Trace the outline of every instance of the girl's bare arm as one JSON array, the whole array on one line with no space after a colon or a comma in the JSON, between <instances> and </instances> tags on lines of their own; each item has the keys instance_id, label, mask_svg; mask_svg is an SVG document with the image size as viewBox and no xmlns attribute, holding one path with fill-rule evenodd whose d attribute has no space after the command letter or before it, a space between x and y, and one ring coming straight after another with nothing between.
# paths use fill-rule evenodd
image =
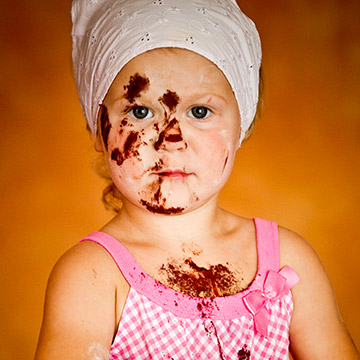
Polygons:
<instances>
[{"instance_id":1,"label":"girl's bare arm","mask_svg":"<svg viewBox=\"0 0 360 360\"><path fill-rule=\"evenodd\" d=\"M115 302L116 282L114 276L118 271L115 264L105 250L93 243L84 242L77 245L62 256L55 266L50 276L47 288L43 321L36 353L35 360L62 360L66 359L77 360L107 360L116 325L116 306Z\"/></svg>"},{"instance_id":2,"label":"girl's bare arm","mask_svg":"<svg viewBox=\"0 0 360 360\"><path fill-rule=\"evenodd\" d=\"M297 360L338 359L350 360L360 359L359 354L341 318L337 305L334 292L325 269L320 259L310 244L298 235L288 230L280 228L279 232L280 240L280 260L281 266L288 265L292 267L300 277L300 281L292 290L294 302L294 310L290 328L290 348L293 358Z\"/></svg>"}]
</instances>

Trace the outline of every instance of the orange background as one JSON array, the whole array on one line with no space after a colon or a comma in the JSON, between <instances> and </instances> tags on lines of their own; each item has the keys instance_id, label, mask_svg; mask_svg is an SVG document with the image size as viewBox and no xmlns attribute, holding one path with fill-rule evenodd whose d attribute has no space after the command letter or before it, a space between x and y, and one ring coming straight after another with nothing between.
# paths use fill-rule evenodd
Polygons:
<instances>
[{"instance_id":1,"label":"orange background","mask_svg":"<svg viewBox=\"0 0 360 360\"><path fill-rule=\"evenodd\" d=\"M360 4L359 0L241 0L240 4L245 12L254 19L262 37L266 88L264 114L253 137L243 145L238 154L233 174L221 197L222 206L246 217L258 216L273 220L298 232L307 238L321 255L331 277L343 317L358 347L360 343L360 245L359 206L360 148L360 30L358 19ZM71 73L70 1L26 0L2 0L0 7L2 18L0 25L1 62L0 87L1 202L0 313L0 360L32 359L41 321L44 293L48 275L57 258L68 248L89 232L98 229L111 215L104 210L99 198L104 183L92 172L91 159L95 154L84 124Z\"/></svg>"}]
</instances>

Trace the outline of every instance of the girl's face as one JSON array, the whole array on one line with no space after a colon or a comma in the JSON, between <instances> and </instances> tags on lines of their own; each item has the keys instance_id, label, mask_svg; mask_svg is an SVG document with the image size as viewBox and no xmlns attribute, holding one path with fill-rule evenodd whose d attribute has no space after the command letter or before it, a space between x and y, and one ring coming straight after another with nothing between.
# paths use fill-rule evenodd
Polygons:
<instances>
[{"instance_id":1,"label":"girl's face","mask_svg":"<svg viewBox=\"0 0 360 360\"><path fill-rule=\"evenodd\" d=\"M216 197L231 173L236 150L239 144L240 124L240 117L237 104L229 83L223 74L212 62L193 52L180 49L156 49L140 55L131 60L118 74L110 88L100 109L100 127L101 133L96 142L96 150L104 151L113 182L124 197L124 206L129 202L157 214L179 214L189 212L198 208Z\"/></svg>"}]
</instances>

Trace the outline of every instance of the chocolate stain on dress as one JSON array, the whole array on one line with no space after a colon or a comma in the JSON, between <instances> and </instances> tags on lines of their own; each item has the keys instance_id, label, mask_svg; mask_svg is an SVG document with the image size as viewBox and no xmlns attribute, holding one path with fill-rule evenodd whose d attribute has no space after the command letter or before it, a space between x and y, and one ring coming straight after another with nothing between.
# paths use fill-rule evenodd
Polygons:
<instances>
[{"instance_id":1,"label":"chocolate stain on dress","mask_svg":"<svg viewBox=\"0 0 360 360\"><path fill-rule=\"evenodd\" d=\"M247 351L247 345L244 345L244 347L238 351L238 360L250 360L251 358L251 353L248 349Z\"/></svg>"},{"instance_id":2,"label":"chocolate stain on dress","mask_svg":"<svg viewBox=\"0 0 360 360\"><path fill-rule=\"evenodd\" d=\"M140 96L141 92L146 91L149 87L150 82L148 78L141 76L138 72L134 75L130 76L129 84L124 86L124 89L126 92L124 96L131 103L132 103Z\"/></svg>"},{"instance_id":3,"label":"chocolate stain on dress","mask_svg":"<svg viewBox=\"0 0 360 360\"><path fill-rule=\"evenodd\" d=\"M213 321L211 321L211 323L214 329L215 336L216 338L219 351L219 353L221 360L225 360L225 358L223 352L222 347L219 336L217 332L217 330Z\"/></svg>"}]
</instances>

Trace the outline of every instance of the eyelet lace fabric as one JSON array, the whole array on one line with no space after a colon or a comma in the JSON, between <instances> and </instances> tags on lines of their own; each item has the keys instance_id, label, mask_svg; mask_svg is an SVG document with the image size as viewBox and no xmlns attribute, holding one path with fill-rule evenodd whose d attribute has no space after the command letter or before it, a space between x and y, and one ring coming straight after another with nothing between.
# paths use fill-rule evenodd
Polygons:
<instances>
[{"instance_id":1,"label":"eyelet lace fabric","mask_svg":"<svg viewBox=\"0 0 360 360\"><path fill-rule=\"evenodd\" d=\"M96 136L97 126L97 115L99 107L115 77L124 65L137 55L152 49L163 47L175 47L191 50L205 57L217 65L225 75L231 85L238 103L241 117L241 141L255 116L258 97L259 70L261 62L261 51L260 38L253 22L242 13L235 0L130 0L74 0L72 8L73 32L73 59L76 84L82 108L91 130Z\"/></svg>"}]
</instances>

